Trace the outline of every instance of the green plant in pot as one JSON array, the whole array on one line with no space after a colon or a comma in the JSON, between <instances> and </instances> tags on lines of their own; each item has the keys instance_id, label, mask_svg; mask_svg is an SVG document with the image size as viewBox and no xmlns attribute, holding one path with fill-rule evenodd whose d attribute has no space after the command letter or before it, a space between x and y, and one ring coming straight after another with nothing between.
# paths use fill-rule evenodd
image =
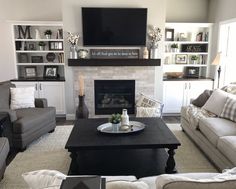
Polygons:
<instances>
[{"instance_id":1,"label":"green plant in pot","mask_svg":"<svg viewBox=\"0 0 236 189\"><path fill-rule=\"evenodd\" d=\"M178 50L178 44L174 43L175 44L171 44L171 48L173 52L177 52Z\"/></svg>"},{"instance_id":2,"label":"green plant in pot","mask_svg":"<svg viewBox=\"0 0 236 189\"><path fill-rule=\"evenodd\" d=\"M197 64L198 56L194 55L191 56L191 61L193 64Z\"/></svg>"},{"instance_id":3,"label":"green plant in pot","mask_svg":"<svg viewBox=\"0 0 236 189\"><path fill-rule=\"evenodd\" d=\"M44 34L46 38L46 39L50 39L52 34L52 31L50 30L46 30L44 33Z\"/></svg>"},{"instance_id":4,"label":"green plant in pot","mask_svg":"<svg viewBox=\"0 0 236 189\"><path fill-rule=\"evenodd\" d=\"M109 117L109 122L112 123L112 131L114 132L118 132L119 130L121 120L121 116L118 112L117 114L112 114L110 118Z\"/></svg>"},{"instance_id":5,"label":"green plant in pot","mask_svg":"<svg viewBox=\"0 0 236 189\"><path fill-rule=\"evenodd\" d=\"M42 41L41 40L38 44L39 46L40 51L41 50L45 50L46 43Z\"/></svg>"}]
</instances>

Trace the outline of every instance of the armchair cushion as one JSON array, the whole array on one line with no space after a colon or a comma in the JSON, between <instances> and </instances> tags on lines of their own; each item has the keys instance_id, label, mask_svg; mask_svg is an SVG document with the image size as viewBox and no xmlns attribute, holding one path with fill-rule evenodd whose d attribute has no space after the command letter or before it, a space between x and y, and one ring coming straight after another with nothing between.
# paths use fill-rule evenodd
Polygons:
<instances>
[{"instance_id":1,"label":"armchair cushion","mask_svg":"<svg viewBox=\"0 0 236 189\"><path fill-rule=\"evenodd\" d=\"M11 122L13 122L17 120L16 110L15 112L15 110L7 109L0 109L0 112L5 112L9 114Z\"/></svg>"},{"instance_id":2,"label":"armchair cushion","mask_svg":"<svg viewBox=\"0 0 236 189\"><path fill-rule=\"evenodd\" d=\"M35 107L40 108L44 108L48 107L47 100L48 99L42 98L36 98L35 101Z\"/></svg>"},{"instance_id":3,"label":"armchair cushion","mask_svg":"<svg viewBox=\"0 0 236 189\"><path fill-rule=\"evenodd\" d=\"M13 130L13 132L16 133L24 133L30 130L38 130L40 125L43 127L43 126L48 124L49 123L54 119L55 119L55 108L53 107L49 107L45 108L33 108L17 109L16 111L18 119L15 123L14 121ZM36 128L35 125L38 125Z\"/></svg>"}]
</instances>

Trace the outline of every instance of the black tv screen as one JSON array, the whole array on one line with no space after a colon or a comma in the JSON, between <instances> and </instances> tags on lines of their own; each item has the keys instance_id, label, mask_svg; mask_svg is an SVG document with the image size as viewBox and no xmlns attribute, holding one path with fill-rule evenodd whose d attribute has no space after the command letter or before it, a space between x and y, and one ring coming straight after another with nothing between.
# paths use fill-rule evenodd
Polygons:
<instances>
[{"instance_id":1,"label":"black tv screen","mask_svg":"<svg viewBox=\"0 0 236 189\"><path fill-rule=\"evenodd\" d=\"M147 8L82 8L82 14L83 36L83 42L84 46L145 46L146 44L147 12Z\"/></svg>"}]
</instances>

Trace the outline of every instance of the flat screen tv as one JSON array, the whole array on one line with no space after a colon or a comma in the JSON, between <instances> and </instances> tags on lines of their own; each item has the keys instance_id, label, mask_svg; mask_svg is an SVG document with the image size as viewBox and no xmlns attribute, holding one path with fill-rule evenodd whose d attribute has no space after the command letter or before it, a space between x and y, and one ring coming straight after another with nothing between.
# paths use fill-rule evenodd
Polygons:
<instances>
[{"instance_id":1,"label":"flat screen tv","mask_svg":"<svg viewBox=\"0 0 236 189\"><path fill-rule=\"evenodd\" d=\"M83 42L84 46L146 46L146 39L147 17L147 8L93 8L87 7L82 9L82 15L83 37Z\"/></svg>"}]
</instances>

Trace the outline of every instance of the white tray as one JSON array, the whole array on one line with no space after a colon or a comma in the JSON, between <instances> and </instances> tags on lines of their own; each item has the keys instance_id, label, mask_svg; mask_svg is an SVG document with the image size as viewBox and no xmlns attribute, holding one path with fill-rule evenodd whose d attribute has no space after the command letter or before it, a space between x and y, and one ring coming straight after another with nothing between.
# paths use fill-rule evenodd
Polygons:
<instances>
[{"instance_id":1,"label":"white tray","mask_svg":"<svg viewBox=\"0 0 236 189\"><path fill-rule=\"evenodd\" d=\"M112 125L112 123L106 123L99 126L97 128L98 131L103 133L118 134L125 134L137 132L143 130L145 128L145 124L144 124L140 122L134 121L130 121L130 126L129 124L130 128L129 129L124 131L119 129L120 130L113 130Z\"/></svg>"}]
</instances>

